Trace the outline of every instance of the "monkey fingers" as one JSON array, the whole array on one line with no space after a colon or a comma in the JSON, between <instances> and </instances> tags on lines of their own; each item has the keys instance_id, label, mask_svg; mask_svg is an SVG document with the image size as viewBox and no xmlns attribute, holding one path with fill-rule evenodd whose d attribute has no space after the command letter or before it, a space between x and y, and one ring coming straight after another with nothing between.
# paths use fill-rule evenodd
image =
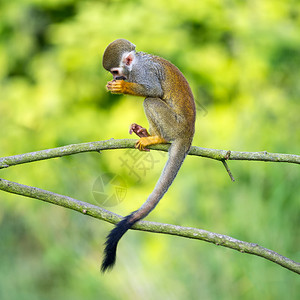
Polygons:
<instances>
[{"instance_id":1,"label":"monkey fingers","mask_svg":"<svg viewBox=\"0 0 300 300\"><path fill-rule=\"evenodd\" d=\"M135 123L134 123L130 125L129 132L131 135L134 132L137 136L142 137L146 137L150 136L150 135L147 130L148 129L146 129L139 125Z\"/></svg>"},{"instance_id":2,"label":"monkey fingers","mask_svg":"<svg viewBox=\"0 0 300 300\"><path fill-rule=\"evenodd\" d=\"M113 80L109 82L108 82L106 86L108 91L111 91L113 93L117 93L115 94L122 93L123 93L123 82L125 81L121 80Z\"/></svg>"}]
</instances>

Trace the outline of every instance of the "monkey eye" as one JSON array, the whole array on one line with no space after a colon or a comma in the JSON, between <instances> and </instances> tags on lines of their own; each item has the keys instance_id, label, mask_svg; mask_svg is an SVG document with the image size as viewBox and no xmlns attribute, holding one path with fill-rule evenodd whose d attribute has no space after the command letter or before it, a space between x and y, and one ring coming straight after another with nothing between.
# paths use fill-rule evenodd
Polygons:
<instances>
[{"instance_id":1,"label":"monkey eye","mask_svg":"<svg viewBox=\"0 0 300 300\"><path fill-rule=\"evenodd\" d=\"M118 75L119 73L119 71L117 70L113 70L110 72L114 75Z\"/></svg>"}]
</instances>

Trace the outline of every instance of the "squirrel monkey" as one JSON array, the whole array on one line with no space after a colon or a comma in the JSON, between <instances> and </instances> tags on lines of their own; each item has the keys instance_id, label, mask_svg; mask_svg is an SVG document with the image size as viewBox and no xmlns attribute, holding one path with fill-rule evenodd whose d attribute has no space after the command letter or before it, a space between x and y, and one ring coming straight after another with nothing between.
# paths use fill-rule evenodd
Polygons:
<instances>
[{"instance_id":1,"label":"squirrel monkey","mask_svg":"<svg viewBox=\"0 0 300 300\"><path fill-rule=\"evenodd\" d=\"M113 80L108 82L107 86L108 91L118 94L127 94L145 97L144 104L144 110L149 123L149 132L141 126L134 123L130 127L130 134L134 131L140 138L136 144L136 148L143 151L149 145L172 142L169 151L169 158L153 191L149 196L145 203L137 210L122 219L109 234L105 244L104 257L101 269L104 272L108 269L112 268L115 262L117 245L122 236L138 221L147 216L155 207L166 192L176 176L190 148L194 134L195 120L195 105L192 92L187 81L179 69L168 61L157 56L135 51L135 45L124 39L118 39L108 45L103 56L103 67L113 75Z\"/></svg>"}]
</instances>

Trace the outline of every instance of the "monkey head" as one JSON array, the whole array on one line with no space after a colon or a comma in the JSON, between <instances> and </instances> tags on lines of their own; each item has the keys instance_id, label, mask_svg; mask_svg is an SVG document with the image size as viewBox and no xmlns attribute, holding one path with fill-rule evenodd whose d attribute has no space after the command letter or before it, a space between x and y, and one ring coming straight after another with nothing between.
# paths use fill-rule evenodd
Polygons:
<instances>
[{"instance_id":1,"label":"monkey head","mask_svg":"<svg viewBox=\"0 0 300 300\"><path fill-rule=\"evenodd\" d=\"M108 45L104 52L103 57L103 67L113 75L114 80L126 80L128 74L131 70L135 57L135 50L136 46L127 40L125 39L117 39Z\"/></svg>"}]
</instances>

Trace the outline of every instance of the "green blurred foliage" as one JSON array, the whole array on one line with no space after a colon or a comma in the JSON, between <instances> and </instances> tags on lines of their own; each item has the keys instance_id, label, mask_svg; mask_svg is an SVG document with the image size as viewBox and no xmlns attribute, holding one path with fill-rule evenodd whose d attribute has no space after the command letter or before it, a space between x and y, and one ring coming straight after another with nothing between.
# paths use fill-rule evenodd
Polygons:
<instances>
[{"instance_id":1,"label":"green blurred foliage","mask_svg":"<svg viewBox=\"0 0 300 300\"><path fill-rule=\"evenodd\" d=\"M0 4L0 156L6 156L75 143L114 138L128 138L128 125L133 122L147 125L140 98L112 95L106 92L105 85L112 77L101 68L101 56L108 43L119 37L130 39L140 50L165 57L178 66L186 76L194 92L197 104L197 119L194 145L206 147L247 151L266 151L299 154L300 140L299 110L300 89L299 78L300 52L300 6L298 1L263 0L243 1L234 0L218 1L177 0L173 1L117 0L88 1L56 0L2 0ZM297 275L263 259L196 241L140 232L129 232L119 245L117 265L111 273L102 276L99 271L103 240L112 225L48 204L1 192L0 219L0 299L272 299L298 299L300 291L299 279ZM161 203L148 219L163 222L202 228L260 244L298 261L300 257L299 167L295 165L257 162L231 162L230 166L237 181L232 184L221 163L194 157L188 157L174 184ZM131 172L121 160L137 153L116 150L95 154L84 154L14 167L1 171L1 177L46 189L96 204L92 191L95 180L105 173L119 174L127 183L126 199L111 210L124 215L137 208L152 190L167 157L158 153L144 154L139 167ZM148 162L148 170L140 168Z\"/></svg>"}]
</instances>

